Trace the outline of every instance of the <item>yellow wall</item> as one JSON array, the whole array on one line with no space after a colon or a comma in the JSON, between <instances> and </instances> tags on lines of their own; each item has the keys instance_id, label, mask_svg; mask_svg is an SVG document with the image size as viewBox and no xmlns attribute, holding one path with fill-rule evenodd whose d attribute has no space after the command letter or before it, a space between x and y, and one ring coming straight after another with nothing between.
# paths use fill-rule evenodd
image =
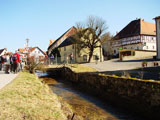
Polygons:
<instances>
[{"instance_id":1,"label":"yellow wall","mask_svg":"<svg viewBox=\"0 0 160 120\"><path fill-rule=\"evenodd\" d=\"M74 49L72 49L72 47L73 45L64 46L66 47L66 50L64 50L64 47L59 48L59 49L61 56L61 61L63 62L64 61L68 61L69 64L70 62L70 56L69 58L70 54L72 54L73 52L75 62L82 63L82 62L87 62L89 58L88 52L90 51L86 49L81 50L79 56L76 49L75 51L76 46L74 43ZM96 62L96 60L94 58L95 55L98 55L99 57L99 62L100 60L100 53L101 55L101 59L103 62L102 48L96 48L94 51L93 56L91 60L91 62ZM87 57L86 61L85 61L83 57L84 57L85 54Z\"/></svg>"}]
</instances>

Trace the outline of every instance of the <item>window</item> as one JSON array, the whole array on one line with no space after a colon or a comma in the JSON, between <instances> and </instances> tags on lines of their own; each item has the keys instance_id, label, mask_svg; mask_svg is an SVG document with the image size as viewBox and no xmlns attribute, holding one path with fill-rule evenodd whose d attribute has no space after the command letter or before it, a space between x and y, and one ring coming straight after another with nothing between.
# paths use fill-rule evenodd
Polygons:
<instances>
[{"instance_id":1,"label":"window","mask_svg":"<svg viewBox=\"0 0 160 120\"><path fill-rule=\"evenodd\" d=\"M153 47L152 45L153 49L155 49L154 45Z\"/></svg>"},{"instance_id":2,"label":"window","mask_svg":"<svg viewBox=\"0 0 160 120\"><path fill-rule=\"evenodd\" d=\"M151 37L152 40L155 40L153 39L155 38Z\"/></svg>"},{"instance_id":3,"label":"window","mask_svg":"<svg viewBox=\"0 0 160 120\"><path fill-rule=\"evenodd\" d=\"M137 46L137 50L139 50L139 46Z\"/></svg>"},{"instance_id":4,"label":"window","mask_svg":"<svg viewBox=\"0 0 160 120\"><path fill-rule=\"evenodd\" d=\"M40 54L40 51L37 52Z\"/></svg>"},{"instance_id":5,"label":"window","mask_svg":"<svg viewBox=\"0 0 160 120\"><path fill-rule=\"evenodd\" d=\"M114 50L114 54L116 54L116 50Z\"/></svg>"},{"instance_id":6,"label":"window","mask_svg":"<svg viewBox=\"0 0 160 120\"><path fill-rule=\"evenodd\" d=\"M66 47L64 47L64 51L66 51Z\"/></svg>"},{"instance_id":7,"label":"window","mask_svg":"<svg viewBox=\"0 0 160 120\"><path fill-rule=\"evenodd\" d=\"M83 61L86 62L87 62L87 55L83 55Z\"/></svg>"},{"instance_id":8,"label":"window","mask_svg":"<svg viewBox=\"0 0 160 120\"><path fill-rule=\"evenodd\" d=\"M72 49L74 49L74 43L72 46Z\"/></svg>"},{"instance_id":9,"label":"window","mask_svg":"<svg viewBox=\"0 0 160 120\"><path fill-rule=\"evenodd\" d=\"M146 49L148 49L148 46L146 46Z\"/></svg>"}]
</instances>

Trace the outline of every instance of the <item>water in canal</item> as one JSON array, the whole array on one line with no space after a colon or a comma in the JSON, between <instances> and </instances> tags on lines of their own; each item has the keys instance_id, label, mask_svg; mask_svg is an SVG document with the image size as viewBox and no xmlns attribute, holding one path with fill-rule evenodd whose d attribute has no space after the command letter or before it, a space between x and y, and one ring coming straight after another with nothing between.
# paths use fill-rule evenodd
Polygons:
<instances>
[{"instance_id":1,"label":"water in canal","mask_svg":"<svg viewBox=\"0 0 160 120\"><path fill-rule=\"evenodd\" d=\"M120 110L119 108L116 108L109 104L103 102L93 97L89 96L86 94L78 91L71 87L71 85L67 83L67 84L56 80L52 78L45 76L44 78L44 75L42 79L50 86L50 87L53 92L54 93L63 98L67 103L71 105L75 112L76 113L83 117L86 120L143 120L143 119L138 117L134 114L128 112L124 110Z\"/></svg>"}]
</instances>

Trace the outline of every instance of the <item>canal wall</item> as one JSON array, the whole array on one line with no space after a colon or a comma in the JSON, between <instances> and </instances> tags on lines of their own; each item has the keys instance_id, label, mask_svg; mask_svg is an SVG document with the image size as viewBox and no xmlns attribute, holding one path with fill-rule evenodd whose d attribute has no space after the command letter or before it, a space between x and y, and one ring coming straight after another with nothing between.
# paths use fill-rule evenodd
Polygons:
<instances>
[{"instance_id":1,"label":"canal wall","mask_svg":"<svg viewBox=\"0 0 160 120\"><path fill-rule=\"evenodd\" d=\"M160 119L160 82L156 81L148 80L142 80L134 78L119 77L117 76L106 75L94 73L75 73L68 68L57 68L59 69L49 70L52 74L59 77L60 76L66 81L71 81L76 88L79 88L84 91L88 93L99 97L105 101L108 101L123 108L132 110L134 112L144 116L149 119Z\"/></svg>"}]
</instances>

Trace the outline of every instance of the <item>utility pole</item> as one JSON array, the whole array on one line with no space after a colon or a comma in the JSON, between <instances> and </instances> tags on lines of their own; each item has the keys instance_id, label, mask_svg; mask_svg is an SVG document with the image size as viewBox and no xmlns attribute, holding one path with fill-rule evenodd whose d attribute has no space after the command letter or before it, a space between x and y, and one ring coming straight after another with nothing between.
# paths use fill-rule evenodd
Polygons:
<instances>
[{"instance_id":1,"label":"utility pole","mask_svg":"<svg viewBox=\"0 0 160 120\"><path fill-rule=\"evenodd\" d=\"M26 47L28 47L29 39L27 37L26 42Z\"/></svg>"}]
</instances>

